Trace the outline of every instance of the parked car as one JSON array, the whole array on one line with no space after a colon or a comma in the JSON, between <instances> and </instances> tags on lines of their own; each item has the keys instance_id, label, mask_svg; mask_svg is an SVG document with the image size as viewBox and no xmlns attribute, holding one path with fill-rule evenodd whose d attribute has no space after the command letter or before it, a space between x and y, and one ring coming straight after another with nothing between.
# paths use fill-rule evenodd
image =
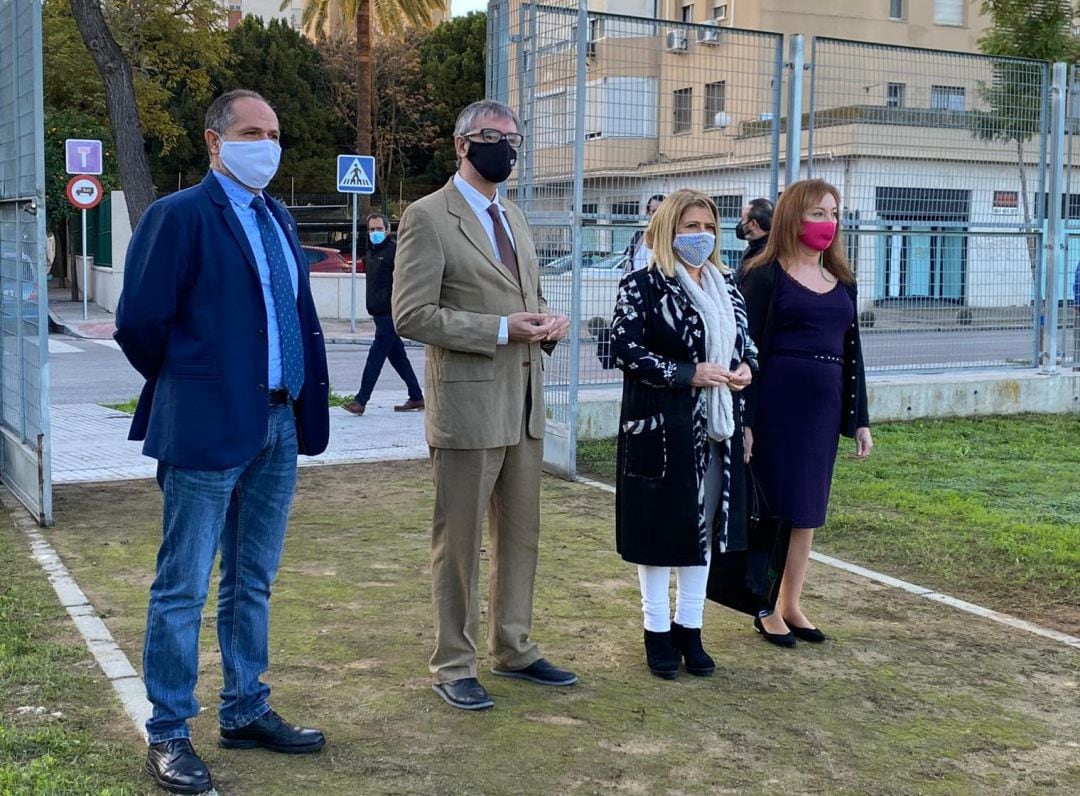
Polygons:
<instances>
[{"instance_id":1,"label":"parked car","mask_svg":"<svg viewBox=\"0 0 1080 796\"><path fill-rule=\"evenodd\" d=\"M583 255L583 264L580 270L580 315L583 335L592 336L595 329L609 326L614 307L618 286L623 276L627 258L624 253L588 252ZM568 266L559 270L548 267L541 270L540 282L543 293L552 309L569 314L571 310L572 272Z\"/></svg>"},{"instance_id":2,"label":"parked car","mask_svg":"<svg viewBox=\"0 0 1080 796\"><path fill-rule=\"evenodd\" d=\"M546 261L541 260L541 273L545 274L560 273L572 270L573 256L568 254ZM603 259L612 256L610 252L598 251L584 251L582 254L582 267L585 268L594 266Z\"/></svg>"},{"instance_id":3,"label":"parked car","mask_svg":"<svg viewBox=\"0 0 1080 796\"><path fill-rule=\"evenodd\" d=\"M350 273L350 259L345 257L336 249L319 246L303 245L302 248L306 255L310 273Z\"/></svg>"}]
</instances>

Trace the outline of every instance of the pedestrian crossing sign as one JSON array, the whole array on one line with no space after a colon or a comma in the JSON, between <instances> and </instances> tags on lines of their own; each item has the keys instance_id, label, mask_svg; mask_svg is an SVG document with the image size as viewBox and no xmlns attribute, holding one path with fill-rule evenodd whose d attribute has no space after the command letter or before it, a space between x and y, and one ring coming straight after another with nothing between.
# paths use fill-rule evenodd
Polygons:
<instances>
[{"instance_id":1,"label":"pedestrian crossing sign","mask_svg":"<svg viewBox=\"0 0 1080 796\"><path fill-rule=\"evenodd\" d=\"M337 159L337 192L371 195L375 192L375 160L373 156L357 155L339 155Z\"/></svg>"}]
</instances>

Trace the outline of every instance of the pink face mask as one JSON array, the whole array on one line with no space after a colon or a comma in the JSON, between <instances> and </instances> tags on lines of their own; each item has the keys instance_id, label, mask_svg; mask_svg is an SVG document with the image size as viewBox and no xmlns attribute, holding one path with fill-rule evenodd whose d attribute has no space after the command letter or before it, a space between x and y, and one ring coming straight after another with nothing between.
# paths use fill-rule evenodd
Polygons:
<instances>
[{"instance_id":1,"label":"pink face mask","mask_svg":"<svg viewBox=\"0 0 1080 796\"><path fill-rule=\"evenodd\" d=\"M836 222L830 221L817 222L804 220L798 238L806 246L818 252L824 252L832 243L836 235L837 226Z\"/></svg>"}]
</instances>

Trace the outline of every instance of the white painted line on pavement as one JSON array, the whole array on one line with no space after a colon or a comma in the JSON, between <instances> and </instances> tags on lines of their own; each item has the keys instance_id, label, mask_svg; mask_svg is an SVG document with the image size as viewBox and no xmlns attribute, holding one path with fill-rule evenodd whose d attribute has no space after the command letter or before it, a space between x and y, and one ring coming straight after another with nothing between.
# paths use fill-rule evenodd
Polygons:
<instances>
[{"instance_id":1,"label":"white painted line on pavement","mask_svg":"<svg viewBox=\"0 0 1080 796\"><path fill-rule=\"evenodd\" d=\"M35 522L16 499L5 489L0 494L0 499L11 516L15 525L28 538L33 556L46 574L60 602L65 608L100 668L112 685L125 711L145 740L147 739L145 725L151 714L151 706L146 698L145 685L123 651L119 647L87 598L64 565L56 552L40 532Z\"/></svg>"},{"instance_id":2,"label":"white painted line on pavement","mask_svg":"<svg viewBox=\"0 0 1080 796\"><path fill-rule=\"evenodd\" d=\"M57 354L81 354L85 351L75 346L49 337L48 342L48 351L50 355Z\"/></svg>"},{"instance_id":3,"label":"white painted line on pavement","mask_svg":"<svg viewBox=\"0 0 1080 796\"><path fill-rule=\"evenodd\" d=\"M113 349L119 351L121 346L113 339L88 339L87 342Z\"/></svg>"},{"instance_id":4,"label":"white painted line on pavement","mask_svg":"<svg viewBox=\"0 0 1080 796\"><path fill-rule=\"evenodd\" d=\"M1080 650L1080 639L1065 633L1042 627L1022 619L990 609L881 573L821 553L811 552L811 559L818 562L912 594L916 596L931 600L1001 624L1052 640ZM575 479L583 484L614 494L616 489L608 484L579 476Z\"/></svg>"}]
</instances>

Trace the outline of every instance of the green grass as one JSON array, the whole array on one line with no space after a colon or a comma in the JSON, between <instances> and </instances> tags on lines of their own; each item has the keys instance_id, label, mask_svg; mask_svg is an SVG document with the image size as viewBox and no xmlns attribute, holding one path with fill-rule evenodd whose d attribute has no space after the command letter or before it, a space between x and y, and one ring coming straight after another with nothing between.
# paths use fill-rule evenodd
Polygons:
<instances>
[{"instance_id":1,"label":"green grass","mask_svg":"<svg viewBox=\"0 0 1080 796\"><path fill-rule=\"evenodd\" d=\"M100 404L106 408L112 409L129 414L134 414L138 401L136 397L120 403L106 404ZM340 407L354 399L354 394L338 394L330 391L328 402L329 407Z\"/></svg>"},{"instance_id":2,"label":"green grass","mask_svg":"<svg viewBox=\"0 0 1080 796\"><path fill-rule=\"evenodd\" d=\"M113 696L112 690L74 630L41 571L30 557L28 547L9 523L0 533L0 794L94 794L111 796L147 792L146 784L138 778L138 766L145 749Z\"/></svg>"},{"instance_id":3,"label":"green grass","mask_svg":"<svg viewBox=\"0 0 1080 796\"><path fill-rule=\"evenodd\" d=\"M849 456L853 443L842 439L827 524L817 535L817 549L955 595L1080 633L1080 453L1080 417L1074 414L924 421L874 426L875 450L867 461L855 461ZM579 469L606 480L614 479L615 440L583 441L579 447Z\"/></svg>"},{"instance_id":4,"label":"green grass","mask_svg":"<svg viewBox=\"0 0 1080 796\"><path fill-rule=\"evenodd\" d=\"M270 684L273 704L287 719L322 726L330 739L322 754L298 758L217 749L216 701L222 678L211 604L204 612L199 696L205 711L193 721L194 741L222 793L296 794L567 794L787 793L962 794L1080 791L1080 769L1071 740L1080 736L1080 707L1075 698L1080 669L1074 650L813 564L805 604L834 640L783 652L759 640L746 617L708 605L703 636L719 667L715 677L662 682L649 675L643 663L640 604L635 569L613 553L613 496L584 485L544 479L540 565L536 583L534 634L548 658L577 670L582 680L570 689L547 689L490 675L482 622L478 676L497 700L495 710L474 714L449 709L432 693L426 664L431 651L430 546L432 487L426 461L301 469L289 535L272 603ZM54 499L57 525L47 533L131 660L138 666L147 598L160 531L161 492L148 481L56 487ZM481 566L481 592L486 595L486 554Z\"/></svg>"}]
</instances>

